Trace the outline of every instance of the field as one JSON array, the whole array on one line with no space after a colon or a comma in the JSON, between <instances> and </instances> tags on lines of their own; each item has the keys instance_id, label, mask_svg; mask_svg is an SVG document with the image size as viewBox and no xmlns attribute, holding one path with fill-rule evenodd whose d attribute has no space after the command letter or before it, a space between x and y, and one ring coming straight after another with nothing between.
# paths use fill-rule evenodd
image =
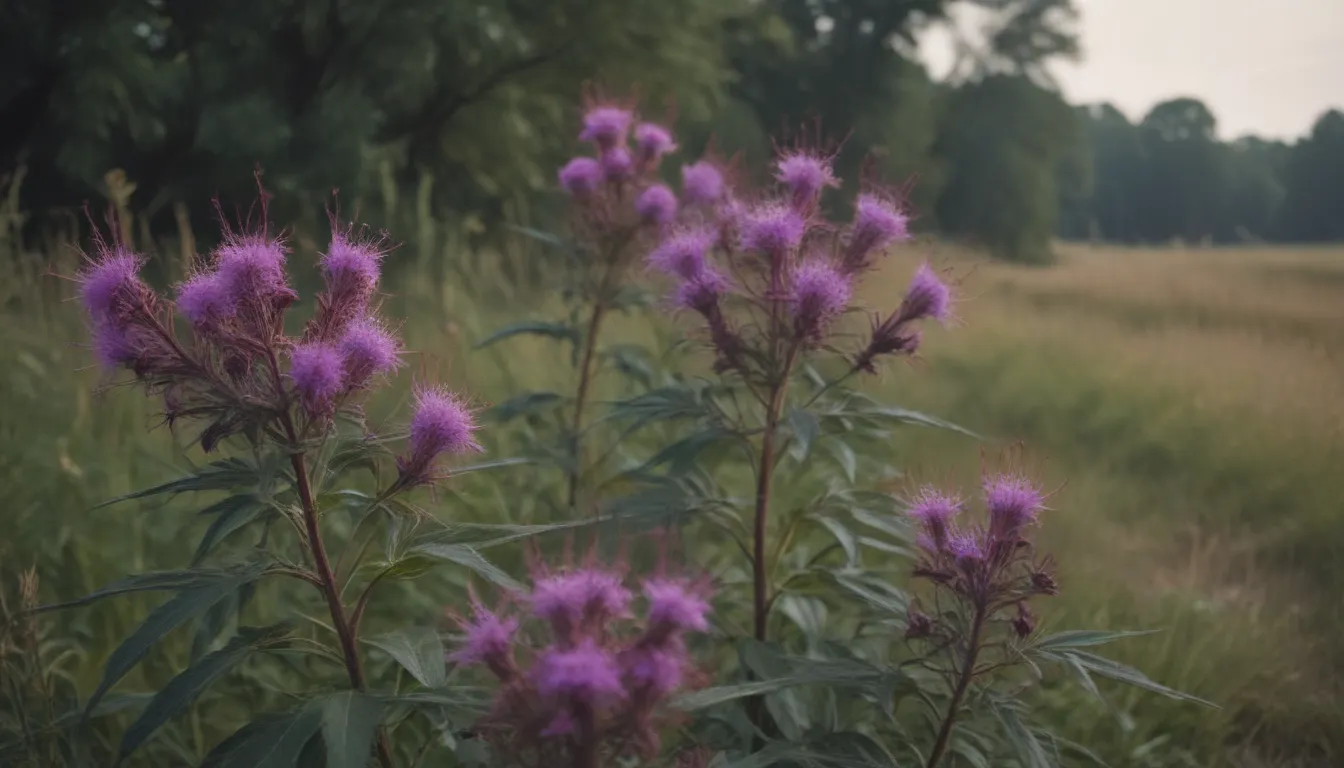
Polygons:
<instances>
[{"instance_id":1,"label":"field","mask_svg":"<svg viewBox=\"0 0 1344 768\"><path fill-rule=\"evenodd\" d=\"M990 446L938 432L909 432L892 447L897 463L916 474L955 471L970 482L984 450L1020 438L1059 492L1052 498L1045 539L1062 566L1063 595L1040 608L1046 625L1162 630L1118 645L1117 655L1161 681L1223 705L1211 710L1108 687L1110 710L1049 686L1033 701L1052 725L1117 766L1333 766L1344 753L1344 603L1344 476L1337 471L1344 463L1344 250L1121 250L1066 246L1061 264L1040 270L995 265L949 247L926 244L894 257L865 289L873 305L894 303L918 258L928 256L961 277L958 326L928 334L922 360L890 367L869 385L884 398L942 416L989 436ZM153 414L137 393L117 388L98 396L73 307L58 300L69 290L29 268L0 287L9 313L0 332L0 526L0 571L7 576L37 563L43 601L76 596L129 571L180 564L182 553L162 519L117 508L89 511L94 503L165 477L181 459L163 433L148 434ZM511 346L507 357L469 351L471 341L527 303L502 289L490 298L414 266L395 303L413 348L431 351L443 376L486 402L502 399L514 381L554 368L527 344ZM48 629L64 672L85 693L96 683L98 665L144 605L60 617Z\"/></svg>"}]
</instances>

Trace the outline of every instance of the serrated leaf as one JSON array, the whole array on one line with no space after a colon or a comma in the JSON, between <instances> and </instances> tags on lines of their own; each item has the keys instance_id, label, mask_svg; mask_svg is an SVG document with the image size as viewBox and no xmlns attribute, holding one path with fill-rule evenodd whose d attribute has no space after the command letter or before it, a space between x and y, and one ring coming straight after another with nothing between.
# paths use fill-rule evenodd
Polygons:
<instances>
[{"instance_id":1,"label":"serrated leaf","mask_svg":"<svg viewBox=\"0 0 1344 768\"><path fill-rule=\"evenodd\" d=\"M789 454L797 463L802 463L809 455L814 442L820 435L820 423L816 415L806 410L793 407L788 413L785 420L793 440L789 447Z\"/></svg>"},{"instance_id":2,"label":"serrated leaf","mask_svg":"<svg viewBox=\"0 0 1344 768\"><path fill-rule=\"evenodd\" d=\"M322 710L315 706L308 706L291 715L262 715L223 741L210 752L202 763L201 768L292 768L308 743L318 731L322 722Z\"/></svg>"},{"instance_id":3,"label":"serrated leaf","mask_svg":"<svg viewBox=\"0 0 1344 768\"><path fill-rule=\"evenodd\" d=\"M365 768L368 763L376 733L384 710L384 702L356 691L344 691L325 698L322 707L322 732L327 754L327 768Z\"/></svg>"},{"instance_id":4,"label":"serrated leaf","mask_svg":"<svg viewBox=\"0 0 1344 768\"><path fill-rule=\"evenodd\" d=\"M474 349L482 349L503 340L520 335L536 335L578 344L579 338L578 332L572 325L543 321L521 321L504 327L495 332L475 345Z\"/></svg>"},{"instance_id":5,"label":"serrated leaf","mask_svg":"<svg viewBox=\"0 0 1344 768\"><path fill-rule=\"evenodd\" d=\"M255 485L259 478L258 469L247 462L237 458L227 458L206 465L192 474L155 486L119 496L97 504L94 508L101 508L125 501L164 494L178 494L188 492L234 490L241 486Z\"/></svg>"},{"instance_id":6,"label":"serrated leaf","mask_svg":"<svg viewBox=\"0 0 1344 768\"><path fill-rule=\"evenodd\" d=\"M521 590L522 586L506 573L489 561L475 549L467 545L431 543L415 547L411 553L420 553L436 559L452 562L465 567L492 582L507 589L515 591Z\"/></svg>"},{"instance_id":7,"label":"serrated leaf","mask_svg":"<svg viewBox=\"0 0 1344 768\"><path fill-rule=\"evenodd\" d=\"M565 397L558 393L549 391L526 392L489 408L484 415L485 418L498 423L506 423L519 417L557 406L566 401Z\"/></svg>"},{"instance_id":8,"label":"serrated leaf","mask_svg":"<svg viewBox=\"0 0 1344 768\"><path fill-rule=\"evenodd\" d=\"M1116 641L1116 640L1153 634L1157 630L1117 631L1087 630L1071 630L1060 632L1041 638L1034 643L1033 647L1039 650L1060 650L1064 649L1097 646Z\"/></svg>"},{"instance_id":9,"label":"serrated leaf","mask_svg":"<svg viewBox=\"0 0 1344 768\"><path fill-rule=\"evenodd\" d=\"M229 577L180 591L166 602L153 610L133 633L109 656L101 682L86 706L86 711L91 710L108 690L119 681L169 632L203 613L244 584L259 578L266 567L259 561L247 569L236 572Z\"/></svg>"},{"instance_id":10,"label":"serrated leaf","mask_svg":"<svg viewBox=\"0 0 1344 768\"><path fill-rule=\"evenodd\" d=\"M447 678L444 646L435 630L424 627L410 627L399 631L363 640L387 653L420 683L427 688L435 688L443 686Z\"/></svg>"},{"instance_id":11,"label":"serrated leaf","mask_svg":"<svg viewBox=\"0 0 1344 768\"><path fill-rule=\"evenodd\" d=\"M215 680L228 672L254 652L281 639L289 630L288 625L278 624L269 627L244 629L222 648L205 656L168 682L154 697L139 717L125 732L120 745L118 762L130 754L172 717L183 711Z\"/></svg>"}]
</instances>

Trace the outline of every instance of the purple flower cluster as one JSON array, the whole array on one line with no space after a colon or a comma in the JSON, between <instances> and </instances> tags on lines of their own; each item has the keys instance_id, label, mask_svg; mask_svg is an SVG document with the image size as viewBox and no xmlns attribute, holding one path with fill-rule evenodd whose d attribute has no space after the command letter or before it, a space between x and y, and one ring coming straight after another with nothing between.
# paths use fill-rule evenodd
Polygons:
<instances>
[{"instance_id":1,"label":"purple flower cluster","mask_svg":"<svg viewBox=\"0 0 1344 768\"><path fill-rule=\"evenodd\" d=\"M551 640L534 651L526 651L517 619L504 617L475 603L472 618L460 620L464 631L463 643L448 658L462 665L482 665L502 681L493 710L482 726L506 752L545 755L551 764L568 764L562 755L602 753L617 759L621 750L632 748L646 757L658 751L656 720L667 697L685 686L694 669L685 642L686 633L707 631L710 608L706 584L681 578L651 577L641 585L646 607L640 620L631 609L636 597L625 585L622 573L590 564L584 567L538 573L524 602ZM517 659L530 656L531 663L523 669Z\"/></svg>"},{"instance_id":2,"label":"purple flower cluster","mask_svg":"<svg viewBox=\"0 0 1344 768\"><path fill-rule=\"evenodd\" d=\"M417 389L415 406L409 428L408 452L398 459L399 482L406 486L426 484L436 480L435 467L440 456L476 452L483 450L474 437L477 428L472 411L458 395L440 387L421 386Z\"/></svg>"}]
</instances>

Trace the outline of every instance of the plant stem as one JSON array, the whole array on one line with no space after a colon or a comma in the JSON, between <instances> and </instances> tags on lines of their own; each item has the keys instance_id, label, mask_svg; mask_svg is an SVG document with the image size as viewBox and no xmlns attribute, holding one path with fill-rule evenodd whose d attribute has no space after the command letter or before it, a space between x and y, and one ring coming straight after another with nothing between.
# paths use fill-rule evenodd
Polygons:
<instances>
[{"instance_id":1,"label":"plant stem","mask_svg":"<svg viewBox=\"0 0 1344 768\"><path fill-rule=\"evenodd\" d=\"M573 768L598 768L598 755L595 716L593 711L587 707L581 707L577 714L577 738L575 746Z\"/></svg>"},{"instance_id":2,"label":"plant stem","mask_svg":"<svg viewBox=\"0 0 1344 768\"><path fill-rule=\"evenodd\" d=\"M579 373L579 379L576 392L572 428L572 451L574 464L570 471L568 493L568 507L572 509L577 505L582 466L581 445L581 432L583 425L583 417L589 390L593 376L593 363L600 326L605 314L605 302L599 298L594 305L584 340L584 348Z\"/></svg>"},{"instance_id":3,"label":"plant stem","mask_svg":"<svg viewBox=\"0 0 1344 768\"><path fill-rule=\"evenodd\" d=\"M963 663L945 715L940 726L935 742L925 768L935 768L946 753L957 716L963 699L975 674L975 666L980 647L980 637L987 611L985 607L977 605L974 616Z\"/></svg>"}]
</instances>

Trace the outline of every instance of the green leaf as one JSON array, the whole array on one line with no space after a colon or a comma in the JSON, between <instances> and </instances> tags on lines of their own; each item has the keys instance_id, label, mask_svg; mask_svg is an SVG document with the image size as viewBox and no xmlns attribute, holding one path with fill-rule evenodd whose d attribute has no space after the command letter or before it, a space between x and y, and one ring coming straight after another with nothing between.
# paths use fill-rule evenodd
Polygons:
<instances>
[{"instance_id":1,"label":"green leaf","mask_svg":"<svg viewBox=\"0 0 1344 768\"><path fill-rule=\"evenodd\" d=\"M289 632L289 626L284 623L261 628L245 628L221 649L207 655L168 682L153 698L137 720L125 731L121 742L118 760L122 760L138 747L172 717L186 709L212 682L232 669L256 650L276 643Z\"/></svg>"},{"instance_id":2,"label":"green leaf","mask_svg":"<svg viewBox=\"0 0 1344 768\"><path fill-rule=\"evenodd\" d=\"M1042 657L1061 663L1076 663L1088 672L1175 699L1194 702L1217 708L1216 704L1192 695L1181 692L1162 685L1150 679L1139 670L1109 659L1085 651L1065 651L1056 653L1052 651L1041 653Z\"/></svg>"},{"instance_id":3,"label":"green leaf","mask_svg":"<svg viewBox=\"0 0 1344 768\"><path fill-rule=\"evenodd\" d=\"M218 515L207 529L201 540L191 561L193 566L198 565L228 536L252 523L259 516L270 509L270 505L260 501L250 494L230 497L224 501L233 502L218 511Z\"/></svg>"},{"instance_id":4,"label":"green leaf","mask_svg":"<svg viewBox=\"0 0 1344 768\"><path fill-rule=\"evenodd\" d=\"M1007 739L1023 768L1056 768L1057 763L1051 759L1032 731L1024 723L1016 706L1012 704L999 704L992 707L1002 726Z\"/></svg>"},{"instance_id":5,"label":"green leaf","mask_svg":"<svg viewBox=\"0 0 1344 768\"><path fill-rule=\"evenodd\" d=\"M808 411L792 407L788 413L785 420L793 439L789 447L789 453L794 460L799 463L804 462L810 453L813 442L821 435L820 423L816 415Z\"/></svg>"},{"instance_id":6,"label":"green leaf","mask_svg":"<svg viewBox=\"0 0 1344 768\"><path fill-rule=\"evenodd\" d=\"M885 685L888 678L904 676L900 672L884 670L859 661L826 661L807 658L790 659L795 668L791 674L769 679L708 688L682 695L674 701L674 706L685 711L695 711L738 699L776 692L800 686L820 684L849 688L870 688Z\"/></svg>"},{"instance_id":7,"label":"green leaf","mask_svg":"<svg viewBox=\"0 0 1344 768\"><path fill-rule=\"evenodd\" d=\"M603 359L610 361L616 370L645 389L652 388L655 373L646 351L641 347L634 345L622 344L612 346L602 353Z\"/></svg>"},{"instance_id":8,"label":"green leaf","mask_svg":"<svg viewBox=\"0 0 1344 768\"><path fill-rule=\"evenodd\" d=\"M713 426L698 432L665 447L641 467L638 471L643 472L666 464L670 475L682 475L693 469L700 454L720 441L733 437L733 433L719 427Z\"/></svg>"},{"instance_id":9,"label":"green leaf","mask_svg":"<svg viewBox=\"0 0 1344 768\"><path fill-rule=\"evenodd\" d=\"M826 447L828 452L836 461L841 468L850 483L855 482L857 474L857 456L849 444L840 439L831 439L823 443Z\"/></svg>"},{"instance_id":10,"label":"green leaf","mask_svg":"<svg viewBox=\"0 0 1344 768\"><path fill-rule=\"evenodd\" d=\"M521 590L522 586L502 570L490 562L476 550L469 546L460 544L450 544L430 543L415 547L411 553L419 553L437 559L452 562L467 568L496 584L510 590Z\"/></svg>"},{"instance_id":11,"label":"green leaf","mask_svg":"<svg viewBox=\"0 0 1344 768\"><path fill-rule=\"evenodd\" d=\"M652 422L705 417L707 412L694 390L683 386L671 386L654 390L623 401L613 403L610 409L603 419L607 419L632 422L626 429L627 435Z\"/></svg>"},{"instance_id":12,"label":"green leaf","mask_svg":"<svg viewBox=\"0 0 1344 768\"><path fill-rule=\"evenodd\" d=\"M399 631L363 640L387 653L425 687L430 688L443 687L447 678L444 646L435 630L424 627L410 627Z\"/></svg>"},{"instance_id":13,"label":"green leaf","mask_svg":"<svg viewBox=\"0 0 1344 768\"><path fill-rule=\"evenodd\" d=\"M578 331L570 325L552 322L540 321L521 321L502 328L476 344L474 349L482 349L503 340L520 335L537 335L560 340L564 340L577 344L579 340Z\"/></svg>"},{"instance_id":14,"label":"green leaf","mask_svg":"<svg viewBox=\"0 0 1344 768\"><path fill-rule=\"evenodd\" d=\"M119 681L169 632L206 611L244 584L256 580L265 571L265 563L258 561L245 570L236 571L228 577L183 590L149 613L144 621L109 657L100 683L86 706L86 711L90 711L108 690Z\"/></svg>"},{"instance_id":15,"label":"green leaf","mask_svg":"<svg viewBox=\"0 0 1344 768\"><path fill-rule=\"evenodd\" d=\"M223 741L210 752L202 763L201 768L292 768L308 743L322 725L322 709L315 706L307 706L290 715L262 715Z\"/></svg>"},{"instance_id":16,"label":"green leaf","mask_svg":"<svg viewBox=\"0 0 1344 768\"><path fill-rule=\"evenodd\" d=\"M255 485L259 478L258 468L238 458L228 458L208 464L192 474L146 489L119 496L97 504L95 508L105 507L124 501L164 494L177 494L188 492L223 490L232 490L242 486Z\"/></svg>"},{"instance_id":17,"label":"green leaf","mask_svg":"<svg viewBox=\"0 0 1344 768\"><path fill-rule=\"evenodd\" d=\"M567 249L569 248L569 244L557 235L533 228L519 225L508 224L508 228L535 240L557 247Z\"/></svg>"},{"instance_id":18,"label":"green leaf","mask_svg":"<svg viewBox=\"0 0 1344 768\"><path fill-rule=\"evenodd\" d=\"M356 691L344 691L326 698L322 706L322 730L327 752L327 768L365 768L369 761L376 732L384 710L384 702Z\"/></svg>"},{"instance_id":19,"label":"green leaf","mask_svg":"<svg viewBox=\"0 0 1344 768\"><path fill-rule=\"evenodd\" d=\"M810 518L825 527L829 531L844 550L849 564L855 564L858 559L858 543L853 533L843 522L824 515L811 515Z\"/></svg>"},{"instance_id":20,"label":"green leaf","mask_svg":"<svg viewBox=\"0 0 1344 768\"><path fill-rule=\"evenodd\" d=\"M554 407L564 402L566 398L558 393L549 391L525 392L492 407L485 412L484 417L498 423L506 423L519 417Z\"/></svg>"},{"instance_id":21,"label":"green leaf","mask_svg":"<svg viewBox=\"0 0 1344 768\"><path fill-rule=\"evenodd\" d=\"M983 439L979 434L951 422L920 412L892 406L876 405L862 410L859 415L882 418L902 423L935 428L953 431L977 439Z\"/></svg>"},{"instance_id":22,"label":"green leaf","mask_svg":"<svg viewBox=\"0 0 1344 768\"><path fill-rule=\"evenodd\" d=\"M135 575L118 580L86 596L66 602L38 606L34 612L43 612L85 605L107 597L128 593L150 591L173 591L197 587L232 577L237 570L221 569L194 569L190 570L161 571Z\"/></svg>"},{"instance_id":23,"label":"green leaf","mask_svg":"<svg viewBox=\"0 0 1344 768\"><path fill-rule=\"evenodd\" d=\"M1120 639L1143 636L1153 634L1157 630L1119 631L1081 630L1071 630L1056 633L1042 638L1034 643L1033 647L1039 650L1056 650L1104 645Z\"/></svg>"},{"instance_id":24,"label":"green leaf","mask_svg":"<svg viewBox=\"0 0 1344 768\"><path fill-rule=\"evenodd\" d=\"M829 613L825 603L821 599L793 594L786 594L781 596L777 602L780 611L792 621L800 629L811 645L825 638Z\"/></svg>"}]
</instances>

